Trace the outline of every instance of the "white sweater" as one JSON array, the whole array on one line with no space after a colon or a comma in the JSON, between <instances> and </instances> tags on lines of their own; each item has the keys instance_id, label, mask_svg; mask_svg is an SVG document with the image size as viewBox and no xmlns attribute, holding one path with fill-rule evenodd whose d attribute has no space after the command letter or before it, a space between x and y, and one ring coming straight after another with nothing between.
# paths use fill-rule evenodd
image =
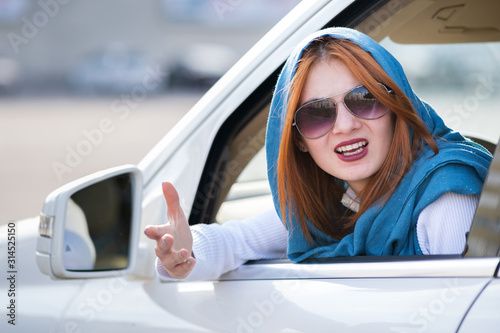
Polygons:
<instances>
[{"instance_id":1,"label":"white sweater","mask_svg":"<svg viewBox=\"0 0 500 333\"><path fill-rule=\"evenodd\" d=\"M229 221L222 224L203 224L192 226L191 230L193 235L193 252L196 258L196 263L191 273L185 280L198 280L215 279L226 272L235 269L249 260L286 258L287 238L287 232L274 209L241 221ZM461 254L465 245L465 233L469 231L478 200L476 195L463 195L447 192L437 200L422 211L417 222L417 238L423 254ZM162 278L172 279L157 258L156 263L157 272Z\"/></svg>"}]
</instances>

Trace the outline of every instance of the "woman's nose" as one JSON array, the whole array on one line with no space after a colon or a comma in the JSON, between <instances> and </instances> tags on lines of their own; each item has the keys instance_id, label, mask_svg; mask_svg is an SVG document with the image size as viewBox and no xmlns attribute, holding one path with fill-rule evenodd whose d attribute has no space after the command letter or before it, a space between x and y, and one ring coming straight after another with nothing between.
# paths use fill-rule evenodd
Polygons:
<instances>
[{"instance_id":1,"label":"woman's nose","mask_svg":"<svg viewBox=\"0 0 500 333\"><path fill-rule=\"evenodd\" d=\"M337 115L335 123L331 131L334 134L344 133L349 133L356 129L360 127L361 125L360 119L354 115L348 110L343 101L339 101L336 105L337 111Z\"/></svg>"}]
</instances>

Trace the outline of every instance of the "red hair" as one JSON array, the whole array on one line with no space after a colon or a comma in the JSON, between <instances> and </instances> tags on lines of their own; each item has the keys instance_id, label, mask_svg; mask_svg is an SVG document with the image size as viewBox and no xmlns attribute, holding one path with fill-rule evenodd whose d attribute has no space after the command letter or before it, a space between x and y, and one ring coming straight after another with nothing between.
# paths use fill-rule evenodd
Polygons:
<instances>
[{"instance_id":1,"label":"red hair","mask_svg":"<svg viewBox=\"0 0 500 333\"><path fill-rule=\"evenodd\" d=\"M279 151L277 171L278 194L282 218L283 221L294 216L297 220L301 230L309 241L313 243L306 221L329 236L339 239L350 233L358 218L370 207L378 201L381 205L388 199L419 153L419 148L426 142L437 155L438 149L436 143L427 130L424 123L417 114L409 99L381 67L372 56L355 43L348 40L340 40L326 35L313 41L303 53L290 87L286 118ZM345 190L343 181L332 176L319 168L310 155L302 153L298 149L301 137L297 130L292 127L294 112L299 106L302 91L310 68L320 60L338 60L343 62L357 79L382 103L390 109L390 114L393 118L394 134L388 154L382 166L358 195L361 200L358 212L344 213L340 201ZM377 83L381 83L394 92L390 94Z\"/></svg>"}]
</instances>

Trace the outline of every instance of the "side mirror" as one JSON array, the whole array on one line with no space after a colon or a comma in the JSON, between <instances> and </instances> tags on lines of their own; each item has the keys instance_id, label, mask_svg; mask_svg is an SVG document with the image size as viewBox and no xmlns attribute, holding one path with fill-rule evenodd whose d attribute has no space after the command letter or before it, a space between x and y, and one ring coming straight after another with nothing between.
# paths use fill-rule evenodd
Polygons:
<instances>
[{"instance_id":1,"label":"side mirror","mask_svg":"<svg viewBox=\"0 0 500 333\"><path fill-rule=\"evenodd\" d=\"M46 199L40 217L39 233L37 241L37 263L40 270L54 279L61 278L81 278L115 276L117 271L127 272L133 269L136 257L140 217L142 186L142 174L135 166L123 166L96 173L67 184L51 193Z\"/></svg>"}]
</instances>

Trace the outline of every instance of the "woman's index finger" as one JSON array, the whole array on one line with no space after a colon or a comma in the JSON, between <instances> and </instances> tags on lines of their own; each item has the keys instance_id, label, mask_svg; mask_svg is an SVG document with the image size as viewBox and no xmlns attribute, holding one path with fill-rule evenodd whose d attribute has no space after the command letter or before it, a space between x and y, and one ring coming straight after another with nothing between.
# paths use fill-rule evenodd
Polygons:
<instances>
[{"instance_id":1,"label":"woman's index finger","mask_svg":"<svg viewBox=\"0 0 500 333\"><path fill-rule=\"evenodd\" d=\"M176 189L171 183L167 182L162 182L162 189L167 205L167 214L168 222L172 223L177 221L179 213L179 197Z\"/></svg>"}]
</instances>

